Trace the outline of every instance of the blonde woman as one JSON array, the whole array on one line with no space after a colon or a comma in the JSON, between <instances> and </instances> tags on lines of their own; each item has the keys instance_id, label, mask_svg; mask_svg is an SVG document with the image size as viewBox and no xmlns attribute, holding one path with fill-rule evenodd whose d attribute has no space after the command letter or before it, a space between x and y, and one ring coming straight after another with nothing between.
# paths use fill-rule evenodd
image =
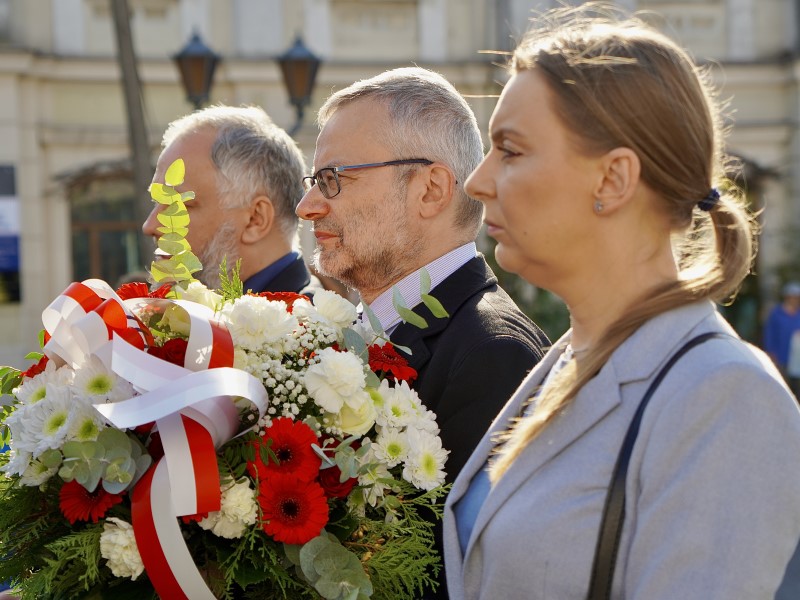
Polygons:
<instances>
[{"instance_id":1,"label":"blonde woman","mask_svg":"<svg viewBox=\"0 0 800 600\"><path fill-rule=\"evenodd\" d=\"M445 510L445 554L448 585L451 599L587 599L609 485L625 436L644 395L668 360L698 334L716 334L681 355L652 392L621 480L625 503L610 581L610 597L647 600L800 598L800 411L767 355L742 341L718 313L714 303L732 297L749 269L754 251L751 222L737 193L726 185L719 114L710 87L686 53L670 40L635 19L621 19L594 6L552 12L530 31L511 57L511 74L490 121L491 150L465 184L469 194L484 203L487 232L497 240L496 258L501 266L562 297L569 307L572 326L529 375L496 420L456 480Z\"/></svg>"}]
</instances>

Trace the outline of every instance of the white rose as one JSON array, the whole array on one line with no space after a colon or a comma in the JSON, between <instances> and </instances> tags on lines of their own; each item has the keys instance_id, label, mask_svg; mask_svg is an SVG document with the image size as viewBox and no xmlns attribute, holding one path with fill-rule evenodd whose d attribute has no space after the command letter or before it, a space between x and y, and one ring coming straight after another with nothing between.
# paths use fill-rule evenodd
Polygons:
<instances>
[{"instance_id":1,"label":"white rose","mask_svg":"<svg viewBox=\"0 0 800 600\"><path fill-rule=\"evenodd\" d=\"M353 324L357 317L356 307L348 300L335 292L327 290L318 290L314 296L313 303L319 314L327 321L339 329L347 327Z\"/></svg>"},{"instance_id":2,"label":"white rose","mask_svg":"<svg viewBox=\"0 0 800 600\"><path fill-rule=\"evenodd\" d=\"M363 391L366 381L362 362L357 356L349 352L339 352L331 348L327 348L317 352L320 362L309 367L303 378L303 382L310 395L321 408L330 413L338 413L344 404L351 400L356 394Z\"/></svg>"},{"instance_id":3,"label":"white rose","mask_svg":"<svg viewBox=\"0 0 800 600\"><path fill-rule=\"evenodd\" d=\"M171 331L180 335L187 336L190 334L191 324L189 314L182 308L177 305L173 304L167 307L159 324L168 326Z\"/></svg>"},{"instance_id":4,"label":"white rose","mask_svg":"<svg viewBox=\"0 0 800 600\"><path fill-rule=\"evenodd\" d=\"M361 436L367 433L375 423L376 413L375 407L368 392L362 392L350 398L350 402L344 404L338 414L333 416L334 424L344 432L348 434ZM356 397L360 397L361 401L357 403L351 402Z\"/></svg>"},{"instance_id":5,"label":"white rose","mask_svg":"<svg viewBox=\"0 0 800 600\"><path fill-rule=\"evenodd\" d=\"M179 293L180 299L191 301L203 305L216 311L222 302L222 296L211 290L202 283L198 281L194 280L188 286L185 290Z\"/></svg>"},{"instance_id":6,"label":"white rose","mask_svg":"<svg viewBox=\"0 0 800 600\"><path fill-rule=\"evenodd\" d=\"M100 539L100 546L101 556L107 560L107 565L116 577L127 577L134 580L145 570L136 543L132 525L118 518L111 517L106 519Z\"/></svg>"}]
</instances>

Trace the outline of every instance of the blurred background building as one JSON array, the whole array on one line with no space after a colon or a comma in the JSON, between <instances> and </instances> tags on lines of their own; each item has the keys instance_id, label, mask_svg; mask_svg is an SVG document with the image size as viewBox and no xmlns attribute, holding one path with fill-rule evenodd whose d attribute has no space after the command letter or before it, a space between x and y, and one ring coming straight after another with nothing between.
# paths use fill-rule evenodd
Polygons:
<instances>
[{"instance_id":1,"label":"blurred background building","mask_svg":"<svg viewBox=\"0 0 800 600\"><path fill-rule=\"evenodd\" d=\"M43 309L70 281L99 276L113 285L124 275L150 263L150 243L141 241L141 214L151 203L142 176L155 162L166 123L193 109L173 59L194 36L219 58L207 102L260 105L298 140L310 165L317 131L314 121L315 110L332 91L388 68L416 64L438 70L469 98L484 132L504 75L497 57L480 51L508 49L524 30L532 9L546 9L558 2L523 0L0 0L0 337L0 364L23 365L23 355L35 346ZM755 209L764 209L761 251L755 273L728 314L742 334L757 343L760 318L786 279L800 277L800 138L797 124L800 117L800 12L794 0L625 0L616 3L645 13L648 19L689 48L698 60L708 65L732 109L729 151L744 161L744 184ZM277 60L299 39L321 62L304 120L299 123ZM506 275L503 283L554 337L567 326L560 302ZM126 26L136 60L125 58ZM129 18L115 21L121 7ZM141 96L141 113L131 103ZM483 250L492 254L488 239Z\"/></svg>"}]
</instances>

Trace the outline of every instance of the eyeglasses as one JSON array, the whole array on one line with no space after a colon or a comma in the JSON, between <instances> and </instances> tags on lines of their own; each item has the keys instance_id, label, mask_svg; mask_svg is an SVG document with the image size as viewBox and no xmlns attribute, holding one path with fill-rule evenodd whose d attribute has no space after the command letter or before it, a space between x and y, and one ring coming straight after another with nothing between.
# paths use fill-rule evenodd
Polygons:
<instances>
[{"instance_id":1,"label":"eyeglasses","mask_svg":"<svg viewBox=\"0 0 800 600\"><path fill-rule=\"evenodd\" d=\"M417 158L415 159L409 159L395 160L384 162L322 168L312 175L303 178L304 184L307 180L310 187L316 184L325 198L330 199L336 196L340 193L341 189L338 173L348 170L372 168L388 166L415 164L420 164L429 165L434 163L430 160Z\"/></svg>"}]
</instances>

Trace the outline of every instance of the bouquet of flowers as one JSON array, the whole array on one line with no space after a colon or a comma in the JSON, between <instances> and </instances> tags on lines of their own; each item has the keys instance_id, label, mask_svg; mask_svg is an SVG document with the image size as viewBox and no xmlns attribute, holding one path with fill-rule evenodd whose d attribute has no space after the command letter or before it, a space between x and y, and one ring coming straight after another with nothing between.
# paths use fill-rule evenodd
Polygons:
<instances>
[{"instance_id":1,"label":"bouquet of flowers","mask_svg":"<svg viewBox=\"0 0 800 600\"><path fill-rule=\"evenodd\" d=\"M128 284L115 291L99 279L71 284L43 313L42 352L28 355L37 362L24 372L8 367L0 369L1 392L12 395L12 403L1 407L0 444L11 448L0 459L0 581L10 580L23 598L150 598L413 598L432 584L441 565L433 546L433 522L441 513L445 457L434 416L408 385L417 375L379 332L356 325L354 305L332 292L320 291L311 299L292 293L246 295L235 272L229 279L224 264L222 289L214 291L191 279L175 277L195 270L185 241L174 235L166 241L173 258L157 267L172 280L154 291L144 284ZM157 201L168 200L172 234L189 224L184 210L171 206L190 199L166 185L151 192ZM167 172L167 184L182 181L181 165Z\"/></svg>"}]
</instances>

